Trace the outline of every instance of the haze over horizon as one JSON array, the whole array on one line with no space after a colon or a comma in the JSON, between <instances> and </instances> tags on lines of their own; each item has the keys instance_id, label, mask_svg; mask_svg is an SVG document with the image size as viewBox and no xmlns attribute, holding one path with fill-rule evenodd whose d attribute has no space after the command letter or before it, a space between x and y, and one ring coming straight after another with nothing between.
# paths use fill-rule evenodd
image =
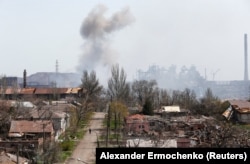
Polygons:
<instances>
[{"instance_id":1,"label":"haze over horizon","mask_svg":"<svg viewBox=\"0 0 250 164\"><path fill-rule=\"evenodd\" d=\"M20 1L16 0L11 1L0 0L0 53L4 61L0 66L0 75L22 77L24 68L29 75L39 72L54 72L56 68L56 60L58 60L58 72L81 72L85 69L95 70L100 81L104 82L110 77L110 65L117 63L126 71L129 80L135 79L137 70L147 71L149 66L156 65L167 69L172 65L176 65L179 70L183 66L189 67L194 65L202 76L206 73L208 80L213 79L219 81L244 80L244 34L250 34L250 2L246 0L223 0L219 1L213 0L149 0L142 2L130 0L125 1L103 0L95 0L91 1L81 0L72 1L60 0L51 1L47 0L39 1L24 0Z\"/></svg>"}]
</instances>

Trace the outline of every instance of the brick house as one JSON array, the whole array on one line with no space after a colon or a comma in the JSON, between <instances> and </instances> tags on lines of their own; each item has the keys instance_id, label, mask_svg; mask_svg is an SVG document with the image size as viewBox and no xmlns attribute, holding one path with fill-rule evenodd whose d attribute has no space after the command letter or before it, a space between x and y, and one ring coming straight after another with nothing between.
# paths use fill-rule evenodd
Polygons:
<instances>
[{"instance_id":1,"label":"brick house","mask_svg":"<svg viewBox=\"0 0 250 164\"><path fill-rule=\"evenodd\" d=\"M140 134L146 132L150 131L149 130L149 122L145 116L140 114L133 114L135 115L130 115L125 118L125 129L126 133L135 134Z\"/></svg>"}]
</instances>

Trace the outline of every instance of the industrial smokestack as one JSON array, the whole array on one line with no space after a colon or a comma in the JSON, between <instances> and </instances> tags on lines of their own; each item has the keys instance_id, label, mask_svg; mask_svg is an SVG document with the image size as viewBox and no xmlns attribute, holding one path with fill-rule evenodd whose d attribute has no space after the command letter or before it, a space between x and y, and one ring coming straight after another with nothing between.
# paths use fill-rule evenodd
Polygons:
<instances>
[{"instance_id":1,"label":"industrial smokestack","mask_svg":"<svg viewBox=\"0 0 250 164\"><path fill-rule=\"evenodd\" d=\"M26 88L26 82L27 84L26 77L26 68L23 73L23 88Z\"/></svg>"},{"instance_id":2,"label":"industrial smokestack","mask_svg":"<svg viewBox=\"0 0 250 164\"><path fill-rule=\"evenodd\" d=\"M245 59L244 60L245 64L244 79L246 81L248 81L248 59L247 44L247 34L245 34L244 37L244 53Z\"/></svg>"}]
</instances>

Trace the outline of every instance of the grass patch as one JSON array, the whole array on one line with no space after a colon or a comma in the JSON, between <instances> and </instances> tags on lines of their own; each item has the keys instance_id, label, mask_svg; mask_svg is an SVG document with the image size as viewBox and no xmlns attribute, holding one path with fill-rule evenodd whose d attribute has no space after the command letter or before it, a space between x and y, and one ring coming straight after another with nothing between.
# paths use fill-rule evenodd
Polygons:
<instances>
[{"instance_id":1,"label":"grass patch","mask_svg":"<svg viewBox=\"0 0 250 164\"><path fill-rule=\"evenodd\" d=\"M72 152L73 151L63 151L60 155L61 161L65 161L67 158L71 156Z\"/></svg>"},{"instance_id":2,"label":"grass patch","mask_svg":"<svg viewBox=\"0 0 250 164\"><path fill-rule=\"evenodd\" d=\"M69 141L64 141L60 143L60 146L63 152L66 151L67 152L68 151L72 151L74 147L74 141L73 141L67 140Z\"/></svg>"},{"instance_id":3,"label":"grass patch","mask_svg":"<svg viewBox=\"0 0 250 164\"><path fill-rule=\"evenodd\" d=\"M238 127L245 130L250 130L250 124L243 124L241 125L237 125L237 127Z\"/></svg>"}]
</instances>

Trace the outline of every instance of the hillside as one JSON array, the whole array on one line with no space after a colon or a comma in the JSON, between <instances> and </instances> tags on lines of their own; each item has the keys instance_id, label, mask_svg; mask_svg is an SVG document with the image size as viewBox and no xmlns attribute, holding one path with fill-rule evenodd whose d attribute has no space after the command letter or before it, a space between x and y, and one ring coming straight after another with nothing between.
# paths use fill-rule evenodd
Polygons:
<instances>
[{"instance_id":1,"label":"hillside","mask_svg":"<svg viewBox=\"0 0 250 164\"><path fill-rule=\"evenodd\" d=\"M77 87L80 85L81 81L81 75L80 75L76 73L65 73L47 72L37 72L39 73L32 74L29 76L27 76L27 86L37 86L35 87L44 86L52 86L54 82L55 83L58 84L55 86L60 87ZM23 83L23 78L19 78L20 81L18 82Z\"/></svg>"}]
</instances>

